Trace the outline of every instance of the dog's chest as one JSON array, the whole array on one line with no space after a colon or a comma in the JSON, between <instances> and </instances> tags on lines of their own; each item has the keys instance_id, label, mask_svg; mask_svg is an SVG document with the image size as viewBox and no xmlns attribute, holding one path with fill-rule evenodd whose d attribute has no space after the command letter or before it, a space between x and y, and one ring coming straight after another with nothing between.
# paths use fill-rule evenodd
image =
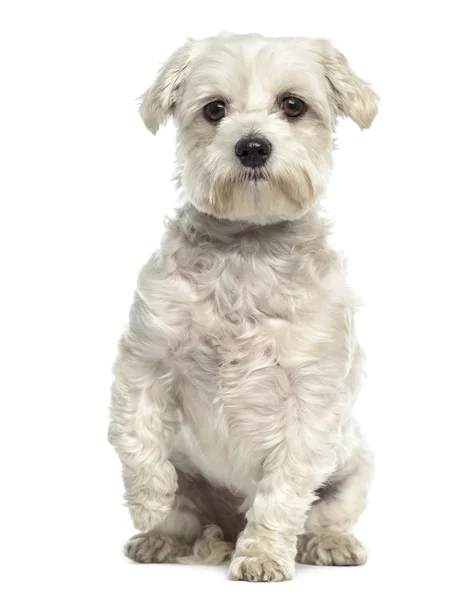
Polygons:
<instances>
[{"instance_id":1,"label":"dog's chest","mask_svg":"<svg viewBox=\"0 0 464 600\"><path fill-rule=\"evenodd\" d=\"M257 470L262 458L278 441L279 428L289 403L294 401L294 378L302 364L311 359L312 320L321 312L323 297L321 289L311 281L307 263L299 256L270 260L268 255L236 253L224 256L211 253L199 254L184 267L181 262L178 268L187 283L190 319L188 339L177 356L181 404L184 421L185 435L198 446L198 452L207 456L210 470L217 461L217 473L225 465L233 469L247 459L251 473Z\"/></svg>"},{"instance_id":2,"label":"dog's chest","mask_svg":"<svg viewBox=\"0 0 464 600\"><path fill-rule=\"evenodd\" d=\"M320 287L312 282L306 265L300 256L276 258L256 251L250 254L236 249L230 252L218 255L212 250L198 253L195 260L190 259L185 267L181 264L177 267L186 275L189 318L188 361L204 369L207 380L216 373L218 386L224 393L228 387L229 377L233 377L236 383L252 373L278 365L279 359L287 351L291 351L291 337L311 321L312 316L319 313L323 294Z\"/></svg>"}]
</instances>

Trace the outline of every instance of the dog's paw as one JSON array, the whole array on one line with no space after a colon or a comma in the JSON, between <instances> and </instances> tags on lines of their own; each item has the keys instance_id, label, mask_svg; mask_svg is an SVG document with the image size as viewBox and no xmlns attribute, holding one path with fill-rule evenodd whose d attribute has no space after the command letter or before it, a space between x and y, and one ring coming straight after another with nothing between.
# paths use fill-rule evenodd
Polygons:
<instances>
[{"instance_id":1,"label":"dog's paw","mask_svg":"<svg viewBox=\"0 0 464 600\"><path fill-rule=\"evenodd\" d=\"M356 566L364 564L367 559L367 554L361 543L352 535L348 533L327 532L315 535L304 535L299 538L298 546L297 561L304 564L331 566Z\"/></svg>"},{"instance_id":2,"label":"dog's paw","mask_svg":"<svg viewBox=\"0 0 464 600\"><path fill-rule=\"evenodd\" d=\"M191 546L181 539L168 535L151 533L153 534L139 534L132 537L126 544L124 548L124 552L127 557L137 562L144 563L153 563L172 562L176 560L180 557L187 556L191 550Z\"/></svg>"},{"instance_id":3,"label":"dog's paw","mask_svg":"<svg viewBox=\"0 0 464 600\"><path fill-rule=\"evenodd\" d=\"M286 561L270 555L250 556L235 555L231 563L229 573L229 578L233 580L239 580L255 582L278 582L292 579L295 571L295 566L293 561Z\"/></svg>"}]
</instances>

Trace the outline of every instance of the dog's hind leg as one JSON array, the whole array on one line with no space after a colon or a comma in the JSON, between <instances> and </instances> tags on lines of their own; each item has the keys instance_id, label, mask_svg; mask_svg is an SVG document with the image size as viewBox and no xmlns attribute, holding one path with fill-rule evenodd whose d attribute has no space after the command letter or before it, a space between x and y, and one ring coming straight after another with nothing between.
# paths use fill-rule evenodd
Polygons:
<instances>
[{"instance_id":1,"label":"dog's hind leg","mask_svg":"<svg viewBox=\"0 0 464 600\"><path fill-rule=\"evenodd\" d=\"M137 562L151 563L168 562L179 562L193 564L221 564L229 560L234 549L236 537L244 524L244 518L239 509L241 501L228 491L214 486L198 475L189 475L178 470L178 491L171 511L162 523L148 532L133 536L124 547L126 556Z\"/></svg>"},{"instance_id":2,"label":"dog's hind leg","mask_svg":"<svg viewBox=\"0 0 464 600\"><path fill-rule=\"evenodd\" d=\"M108 435L110 442L116 450L122 463L126 502L135 527L144 533L164 522L172 508L177 486L176 470L170 460L172 442L177 426L177 409L170 379L166 377L160 365L140 357L133 351L128 342L123 340L120 344L120 351L114 367L114 380L112 388L111 417Z\"/></svg>"},{"instance_id":3,"label":"dog's hind leg","mask_svg":"<svg viewBox=\"0 0 464 600\"><path fill-rule=\"evenodd\" d=\"M299 536L296 561L306 564L351 566L363 564L367 559L367 553L362 545L349 531L350 527L355 524L366 506L367 496L371 477L372 463L370 453L364 448L357 449L352 457L343 468L331 478L323 488L318 492L319 498L310 508L305 525L305 534Z\"/></svg>"},{"instance_id":4,"label":"dog's hind leg","mask_svg":"<svg viewBox=\"0 0 464 600\"><path fill-rule=\"evenodd\" d=\"M223 530L218 525L207 525L198 532L198 537L191 538L193 532L190 528L193 524L195 529L194 521L188 517L186 522L185 515L179 515L177 510L172 510L172 518L176 520L177 531L166 533L164 527L147 533L133 536L126 544L124 550L127 557L137 562L145 563L178 562L186 564L204 564L217 565L230 561L234 548L234 542L224 540ZM188 528L182 530L182 522ZM162 525L170 521L171 517Z\"/></svg>"},{"instance_id":5,"label":"dog's hind leg","mask_svg":"<svg viewBox=\"0 0 464 600\"><path fill-rule=\"evenodd\" d=\"M200 536L193 545L191 554L185 558L181 558L178 562L186 564L200 564L219 565L230 561L235 547L235 543L229 540L225 540L223 530L217 525L208 525L204 527Z\"/></svg>"},{"instance_id":6,"label":"dog's hind leg","mask_svg":"<svg viewBox=\"0 0 464 600\"><path fill-rule=\"evenodd\" d=\"M126 543L124 550L127 557L137 562L148 563L176 562L181 558L192 554L195 540L201 535L201 524L199 516L192 511L183 509L173 508L161 525L154 528L148 532L135 535Z\"/></svg>"}]
</instances>

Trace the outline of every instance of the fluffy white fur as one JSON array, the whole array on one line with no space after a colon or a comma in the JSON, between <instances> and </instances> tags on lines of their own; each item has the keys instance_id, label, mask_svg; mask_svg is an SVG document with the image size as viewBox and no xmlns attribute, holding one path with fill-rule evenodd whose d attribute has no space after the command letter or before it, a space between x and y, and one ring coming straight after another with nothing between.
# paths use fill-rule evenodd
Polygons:
<instances>
[{"instance_id":1,"label":"fluffy white fur","mask_svg":"<svg viewBox=\"0 0 464 600\"><path fill-rule=\"evenodd\" d=\"M231 558L230 578L253 581L277 581L292 578L295 558L305 563L353 565L365 562L365 549L348 531L364 509L371 469L371 458L351 413L361 380L363 355L357 343L353 318L356 302L346 282L342 262L328 244L328 226L317 210L330 172L335 124L340 115L350 116L361 128L369 127L376 114L377 96L351 70L345 58L325 40L222 35L203 41L190 41L172 55L142 98L140 113L148 129L155 132L171 116L178 128L178 178L184 202L175 219L169 221L162 245L141 271L127 329L123 334L115 367L109 437L122 462L127 502L135 527L142 532L127 543L126 555L141 562L176 561L218 563ZM260 180L252 180L234 154L234 146L243 135L262 134L272 142L273 151ZM281 99L289 95L299 96L309 107L301 117L292 121L281 112ZM203 106L216 98L226 102L227 115L216 125L204 119Z\"/></svg>"}]
</instances>

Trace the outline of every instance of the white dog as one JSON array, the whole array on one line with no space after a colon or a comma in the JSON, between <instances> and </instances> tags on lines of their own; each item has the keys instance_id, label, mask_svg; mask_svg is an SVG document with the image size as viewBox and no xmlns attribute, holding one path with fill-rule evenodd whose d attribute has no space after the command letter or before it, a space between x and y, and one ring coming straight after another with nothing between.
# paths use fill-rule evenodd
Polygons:
<instances>
[{"instance_id":1,"label":"white dog","mask_svg":"<svg viewBox=\"0 0 464 600\"><path fill-rule=\"evenodd\" d=\"M346 283L342 261L327 243L328 227L317 209L330 172L336 118L346 114L362 128L369 128L376 114L378 98L351 69L343 55L327 41L226 34L200 41L190 41L172 55L142 99L140 114L152 134L172 115L178 128L178 180L185 203L169 223L161 247L140 273L128 328L122 337L115 369L109 438L121 458L127 502L135 527L142 532L127 543L126 555L139 562L165 561L219 563L231 558L230 578L253 581L278 581L292 578L295 562L329 565L359 565L367 559L364 548L348 531L364 509L371 471L370 455L351 414L362 373L362 353L356 339L354 324L355 300Z\"/></svg>"}]
</instances>

